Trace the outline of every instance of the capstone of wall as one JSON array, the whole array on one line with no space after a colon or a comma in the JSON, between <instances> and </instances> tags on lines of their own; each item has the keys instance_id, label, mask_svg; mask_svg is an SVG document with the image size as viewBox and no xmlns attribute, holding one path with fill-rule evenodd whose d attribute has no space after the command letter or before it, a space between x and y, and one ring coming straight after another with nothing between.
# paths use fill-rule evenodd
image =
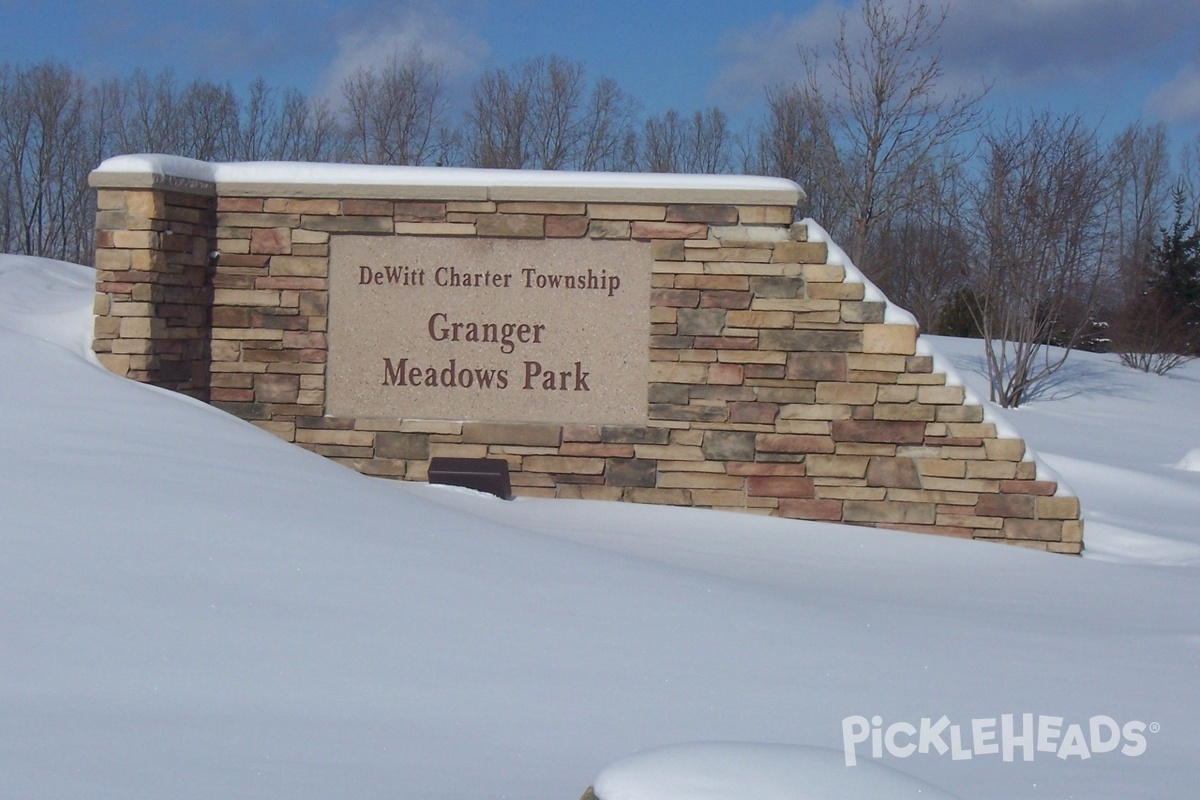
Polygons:
<instances>
[{"instance_id":1,"label":"capstone of wall","mask_svg":"<svg viewBox=\"0 0 1200 800\"><path fill-rule=\"evenodd\" d=\"M721 176L569 176L562 173L347 167L333 165L213 165L167 157L112 158L91 175L98 192L96 356L115 373L193 395L294 443L370 475L424 481L432 456L493 457L508 460L514 492L529 496L614 500L724 509L994 540L1070 554L1082 550L1082 525L1078 500L1041 475L1021 439L1001 436L982 408L918 349L918 330L910 318L893 310L836 253L812 221L793 222L801 191L791 182ZM368 250L418 240L436 252L441 241L524 242L535 259L544 243L588 257L598 243L624 242L644 266L646 328L621 341L632 353L630 370L644 361L632 420L588 416L588 403L549 406L548 419L514 421L489 414L330 414L331 252L342 241ZM349 288L332 292L336 316L352 305ZM610 344L589 339L577 362Z\"/></svg>"}]
</instances>

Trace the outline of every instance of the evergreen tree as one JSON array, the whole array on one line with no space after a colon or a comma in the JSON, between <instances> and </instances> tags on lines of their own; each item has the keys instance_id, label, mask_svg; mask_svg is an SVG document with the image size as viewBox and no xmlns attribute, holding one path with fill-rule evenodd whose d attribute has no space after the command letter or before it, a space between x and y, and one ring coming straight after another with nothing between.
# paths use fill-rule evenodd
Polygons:
<instances>
[{"instance_id":1,"label":"evergreen tree","mask_svg":"<svg viewBox=\"0 0 1200 800\"><path fill-rule=\"evenodd\" d=\"M1179 319L1187 330L1186 346L1190 355L1200 351L1200 233L1193 218L1185 216L1185 198L1181 187L1174 192L1174 216L1170 229L1161 229L1161 239L1153 252L1153 273L1150 280L1149 292L1158 301L1156 305L1162 313Z\"/></svg>"}]
</instances>

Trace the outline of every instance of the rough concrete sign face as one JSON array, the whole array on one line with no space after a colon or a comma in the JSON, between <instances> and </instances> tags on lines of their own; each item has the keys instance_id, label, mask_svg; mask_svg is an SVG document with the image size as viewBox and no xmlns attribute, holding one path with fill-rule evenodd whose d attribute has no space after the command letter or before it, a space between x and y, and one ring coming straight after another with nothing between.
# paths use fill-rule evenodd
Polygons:
<instances>
[{"instance_id":1,"label":"rough concrete sign face","mask_svg":"<svg viewBox=\"0 0 1200 800\"><path fill-rule=\"evenodd\" d=\"M456 239L432 237L346 236L331 239L328 370L326 413L338 417L553 422L585 421L608 424L646 424L649 360L650 255L643 243L625 241Z\"/></svg>"}]
</instances>

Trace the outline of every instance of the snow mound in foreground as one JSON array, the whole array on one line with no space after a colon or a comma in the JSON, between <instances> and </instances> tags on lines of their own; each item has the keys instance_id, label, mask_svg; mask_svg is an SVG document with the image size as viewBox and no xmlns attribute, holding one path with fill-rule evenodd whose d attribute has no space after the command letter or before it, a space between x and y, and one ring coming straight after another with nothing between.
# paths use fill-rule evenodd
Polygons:
<instances>
[{"instance_id":1,"label":"snow mound in foreground","mask_svg":"<svg viewBox=\"0 0 1200 800\"><path fill-rule=\"evenodd\" d=\"M918 798L922 800L952 800L956 797L906 774L873 762L861 761L854 767L847 767L842 753L831 749L781 744L722 742L677 744L642 752L617 761L602 771L593 785L598 800L858 800Z\"/></svg>"},{"instance_id":2,"label":"snow mound in foreground","mask_svg":"<svg viewBox=\"0 0 1200 800\"><path fill-rule=\"evenodd\" d=\"M1178 462L1173 466L1177 469L1190 472L1200 472L1200 448L1195 448L1191 450Z\"/></svg>"},{"instance_id":3,"label":"snow mound in foreground","mask_svg":"<svg viewBox=\"0 0 1200 800\"><path fill-rule=\"evenodd\" d=\"M0 327L50 342L91 361L92 301L95 290L95 271L89 267L44 258L6 255L0 258Z\"/></svg>"}]
</instances>

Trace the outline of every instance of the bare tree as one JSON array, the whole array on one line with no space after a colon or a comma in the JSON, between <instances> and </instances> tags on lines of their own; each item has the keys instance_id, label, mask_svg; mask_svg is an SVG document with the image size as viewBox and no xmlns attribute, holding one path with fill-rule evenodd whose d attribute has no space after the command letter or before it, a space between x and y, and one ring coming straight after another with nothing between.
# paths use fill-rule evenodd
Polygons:
<instances>
[{"instance_id":1,"label":"bare tree","mask_svg":"<svg viewBox=\"0 0 1200 800\"><path fill-rule=\"evenodd\" d=\"M500 168L567 169L629 169L634 159L634 121L638 105L610 79L600 78L589 92L582 64L553 56L525 61L506 69L491 70L480 77L473 89L463 131L467 162L475 166Z\"/></svg>"},{"instance_id":2,"label":"bare tree","mask_svg":"<svg viewBox=\"0 0 1200 800\"><path fill-rule=\"evenodd\" d=\"M931 157L963 161L966 155L955 148L960 137L980 127L980 94L943 94L939 86L942 70L936 44L945 16L921 0L906 0L902 4L881 0L863 0L861 10L864 38L852 41L844 13L831 58L823 63L817 50L802 50L805 75L794 100L814 136L813 168L823 175L834 197L816 201L845 211L847 223L834 226L854 260L861 258L876 232L912 202L912 192Z\"/></svg>"},{"instance_id":3,"label":"bare tree","mask_svg":"<svg viewBox=\"0 0 1200 800\"><path fill-rule=\"evenodd\" d=\"M966 231L963 211L970 190L963 170L955 165L944 167L938 161L930 161L914 190L914 202L880 228L864 259L872 266L873 278L888 297L914 314L925 331L936 331L946 310L964 290L971 257L971 243Z\"/></svg>"},{"instance_id":4,"label":"bare tree","mask_svg":"<svg viewBox=\"0 0 1200 800\"><path fill-rule=\"evenodd\" d=\"M575 163L578 149L583 144L584 134L581 107L585 90L582 64L557 57L526 62L523 68L523 83L529 87L530 158L532 167L543 169L563 169Z\"/></svg>"},{"instance_id":5,"label":"bare tree","mask_svg":"<svg viewBox=\"0 0 1200 800\"><path fill-rule=\"evenodd\" d=\"M3 250L61 259L84 260L91 237L87 227L89 193L86 178L92 156L89 146L95 143L88 130L88 106L86 90L81 78L63 65L47 62L21 70L0 67L0 174L4 179L0 217L4 235Z\"/></svg>"},{"instance_id":6,"label":"bare tree","mask_svg":"<svg viewBox=\"0 0 1200 800\"><path fill-rule=\"evenodd\" d=\"M582 126L583 137L577 165L580 170L625 171L635 169L637 154L637 140L635 126L638 110L638 103L627 94L610 78L600 78L592 89Z\"/></svg>"},{"instance_id":7,"label":"bare tree","mask_svg":"<svg viewBox=\"0 0 1200 800\"><path fill-rule=\"evenodd\" d=\"M1034 396L1042 383L1058 369L1089 328L1109 239L1106 202L1110 190L1109 163L1094 131L1076 114L1057 117L1044 113L1015 121L985 135L983 166L973 210L977 254L970 278L979 304L971 307L984 338L992 401L1014 408Z\"/></svg>"},{"instance_id":8,"label":"bare tree","mask_svg":"<svg viewBox=\"0 0 1200 800\"><path fill-rule=\"evenodd\" d=\"M707 174L729 172L731 165L730 151L733 139L726 116L718 107L711 107L684 119L675 108L647 119L643 128L641 168L648 172L669 172Z\"/></svg>"},{"instance_id":9,"label":"bare tree","mask_svg":"<svg viewBox=\"0 0 1200 800\"><path fill-rule=\"evenodd\" d=\"M430 163L438 150L437 133L443 124L448 102L442 87L442 67L435 61L426 57L418 47L401 56L394 53L380 70L360 68L344 81L342 91L352 157L363 163L402 165L420 165Z\"/></svg>"},{"instance_id":10,"label":"bare tree","mask_svg":"<svg viewBox=\"0 0 1200 800\"><path fill-rule=\"evenodd\" d=\"M344 138L334 113L326 100L310 99L293 89L284 90L277 117L273 125L269 158L276 160L293 161L340 161L346 159L343 144Z\"/></svg>"},{"instance_id":11,"label":"bare tree","mask_svg":"<svg viewBox=\"0 0 1200 800\"><path fill-rule=\"evenodd\" d=\"M519 169L530 166L533 159L533 102L535 62L526 62L524 66L510 70L498 69L487 72L478 80L472 92L470 108L467 113L464 135L466 142L467 156L471 164L478 167Z\"/></svg>"}]
</instances>

